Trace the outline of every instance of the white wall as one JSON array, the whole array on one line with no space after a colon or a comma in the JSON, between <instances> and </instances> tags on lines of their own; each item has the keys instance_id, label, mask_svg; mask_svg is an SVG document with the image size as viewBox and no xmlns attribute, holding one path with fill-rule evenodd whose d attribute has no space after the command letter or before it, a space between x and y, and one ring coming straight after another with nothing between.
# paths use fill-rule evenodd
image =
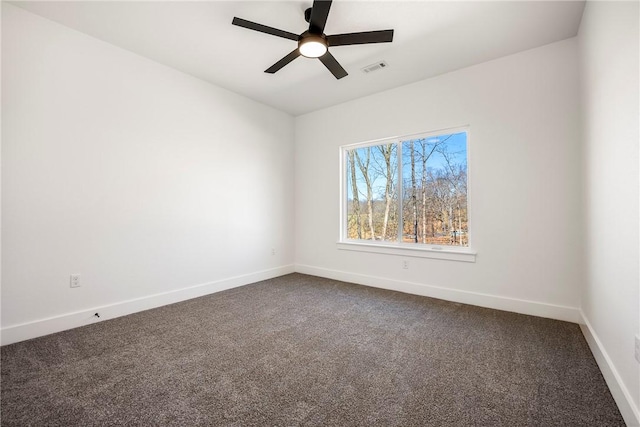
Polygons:
<instances>
[{"instance_id":1,"label":"white wall","mask_svg":"<svg viewBox=\"0 0 640 427\"><path fill-rule=\"evenodd\" d=\"M579 86L577 80L577 48L575 39L570 39L308 114L296 118L296 268L300 271L508 310L578 321L579 294L584 266L580 248L582 241L581 165L579 159ZM472 246L478 253L476 263L412 258L409 270L402 270L400 257L338 250L336 244L339 232L339 147L345 144L452 127L470 124L469 161L469 184Z\"/></svg>"},{"instance_id":2,"label":"white wall","mask_svg":"<svg viewBox=\"0 0 640 427\"><path fill-rule=\"evenodd\" d=\"M586 333L600 344L592 347L604 373L629 425L638 425L640 421L640 398L639 365L634 359L634 335L638 334L640 317L639 304L639 207L639 98L639 10L637 2L587 2L579 34L580 57L583 103L583 135L585 150L585 182L587 190L586 204L587 278L582 297L582 309L587 326Z\"/></svg>"},{"instance_id":3,"label":"white wall","mask_svg":"<svg viewBox=\"0 0 640 427\"><path fill-rule=\"evenodd\" d=\"M2 3L2 51L2 199L2 311L3 343L91 322L94 307L101 308L102 319L292 271L293 253L293 117L19 9ZM81 273L82 288L70 289L69 274Z\"/></svg>"}]
</instances>

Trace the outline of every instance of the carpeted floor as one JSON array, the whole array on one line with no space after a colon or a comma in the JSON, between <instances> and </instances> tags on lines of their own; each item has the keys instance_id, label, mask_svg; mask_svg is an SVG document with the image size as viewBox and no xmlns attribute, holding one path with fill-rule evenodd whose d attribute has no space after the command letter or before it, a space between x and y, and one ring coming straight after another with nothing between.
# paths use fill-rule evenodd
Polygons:
<instances>
[{"instance_id":1,"label":"carpeted floor","mask_svg":"<svg viewBox=\"0 0 640 427\"><path fill-rule=\"evenodd\" d=\"M437 300L297 274L293 274L212 295L12 345L1 347L1 414L3 426L207 425L238 426L618 426L625 425L582 335L578 325Z\"/></svg>"}]
</instances>

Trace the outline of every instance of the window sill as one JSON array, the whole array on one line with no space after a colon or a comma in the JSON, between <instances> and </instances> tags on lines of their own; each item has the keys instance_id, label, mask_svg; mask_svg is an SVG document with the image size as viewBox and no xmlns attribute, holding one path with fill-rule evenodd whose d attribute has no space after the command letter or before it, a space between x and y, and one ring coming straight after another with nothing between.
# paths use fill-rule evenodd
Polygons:
<instances>
[{"instance_id":1,"label":"window sill","mask_svg":"<svg viewBox=\"0 0 640 427\"><path fill-rule=\"evenodd\" d=\"M337 242L337 248L340 250L345 250L393 255L400 256L426 258L466 262L475 262L476 258L476 252L469 248L455 248L439 246L424 246L418 247L402 246L395 244L378 242L374 243L357 241L347 242Z\"/></svg>"}]
</instances>

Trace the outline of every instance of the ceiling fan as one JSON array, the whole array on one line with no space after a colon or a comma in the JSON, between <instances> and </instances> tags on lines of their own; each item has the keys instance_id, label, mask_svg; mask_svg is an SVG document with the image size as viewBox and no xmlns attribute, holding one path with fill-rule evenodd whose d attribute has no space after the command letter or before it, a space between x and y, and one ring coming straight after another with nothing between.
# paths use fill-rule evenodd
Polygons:
<instances>
[{"instance_id":1,"label":"ceiling fan","mask_svg":"<svg viewBox=\"0 0 640 427\"><path fill-rule=\"evenodd\" d=\"M324 30L332 0L314 0L312 7L305 10L305 19L309 24L309 29L299 35L286 31L245 20L237 17L233 18L232 24L237 26L292 40L297 41L298 47L267 69L266 73L275 73L301 55L308 58L318 58L338 80L349 75L329 51L328 47L362 44L392 42L394 29L385 30L361 32L332 35L325 35Z\"/></svg>"}]
</instances>

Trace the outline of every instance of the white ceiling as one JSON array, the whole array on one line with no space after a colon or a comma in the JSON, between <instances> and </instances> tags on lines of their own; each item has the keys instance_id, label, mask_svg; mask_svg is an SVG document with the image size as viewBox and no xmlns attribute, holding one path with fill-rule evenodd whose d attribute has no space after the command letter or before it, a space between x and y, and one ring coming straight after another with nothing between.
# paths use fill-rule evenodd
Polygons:
<instances>
[{"instance_id":1,"label":"white ceiling","mask_svg":"<svg viewBox=\"0 0 640 427\"><path fill-rule=\"evenodd\" d=\"M332 5L325 30L326 35L372 30L395 29L394 42L381 44L333 47L331 52L350 75L337 81L318 60L300 57L273 75L262 72L296 47L296 42L230 25L234 16L295 33L307 30L303 12L313 1L290 1L216 1L176 2L154 1L137 2L117 1L19 1L12 4L92 36L294 115L298 115L472 65L575 36L578 30L584 5L583 1L471 1L357 1L335 0ZM360 69L381 60L387 61L388 67L367 75Z\"/></svg>"}]
</instances>

